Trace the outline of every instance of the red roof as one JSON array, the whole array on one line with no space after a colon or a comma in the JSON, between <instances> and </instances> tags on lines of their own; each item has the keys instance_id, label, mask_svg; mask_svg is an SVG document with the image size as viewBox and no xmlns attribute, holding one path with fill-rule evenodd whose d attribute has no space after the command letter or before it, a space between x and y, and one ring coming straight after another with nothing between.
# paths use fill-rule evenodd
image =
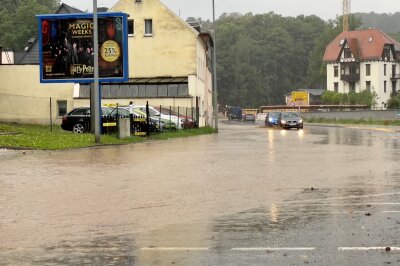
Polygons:
<instances>
[{"instance_id":1,"label":"red roof","mask_svg":"<svg viewBox=\"0 0 400 266\"><path fill-rule=\"evenodd\" d=\"M383 51L385 45L394 45L395 50L398 51L400 50L400 43L395 40L383 32L376 29L367 29L369 30L352 31L342 32L327 46L323 60L327 62L334 62L338 61L344 44L347 42L354 57L359 60L364 60L379 59L382 57Z\"/></svg>"}]
</instances>

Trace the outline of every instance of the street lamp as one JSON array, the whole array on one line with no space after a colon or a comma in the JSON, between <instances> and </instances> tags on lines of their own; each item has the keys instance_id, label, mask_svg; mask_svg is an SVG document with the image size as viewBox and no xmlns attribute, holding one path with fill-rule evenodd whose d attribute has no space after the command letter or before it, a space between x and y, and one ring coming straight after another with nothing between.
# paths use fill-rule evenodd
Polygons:
<instances>
[{"instance_id":1,"label":"street lamp","mask_svg":"<svg viewBox=\"0 0 400 266\"><path fill-rule=\"evenodd\" d=\"M214 46L213 53L213 92L214 96L213 99L214 113L215 129L217 133L218 131L218 101L217 99L218 95L217 91L217 87L216 60L216 32L215 13L215 9L214 0L212 0L213 18L213 42Z\"/></svg>"}]
</instances>

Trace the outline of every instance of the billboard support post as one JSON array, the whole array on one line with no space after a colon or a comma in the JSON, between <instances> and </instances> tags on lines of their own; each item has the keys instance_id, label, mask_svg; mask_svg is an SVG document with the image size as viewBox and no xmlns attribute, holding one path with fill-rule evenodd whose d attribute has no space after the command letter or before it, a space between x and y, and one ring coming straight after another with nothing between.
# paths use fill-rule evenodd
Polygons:
<instances>
[{"instance_id":1,"label":"billboard support post","mask_svg":"<svg viewBox=\"0 0 400 266\"><path fill-rule=\"evenodd\" d=\"M94 98L92 102L94 102L94 117L95 128L94 126L95 132L95 143L100 143L100 119L101 111L100 100L101 102L100 95L99 79L98 58L98 23L97 4L97 0L93 0L93 40L94 62L94 79L93 94L92 94Z\"/></svg>"}]
</instances>

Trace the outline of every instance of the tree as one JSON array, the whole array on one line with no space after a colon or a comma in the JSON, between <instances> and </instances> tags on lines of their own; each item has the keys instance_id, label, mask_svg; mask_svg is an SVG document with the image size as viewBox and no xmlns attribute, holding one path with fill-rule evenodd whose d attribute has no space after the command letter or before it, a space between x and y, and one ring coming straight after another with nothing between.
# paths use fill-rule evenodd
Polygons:
<instances>
[{"instance_id":1,"label":"tree","mask_svg":"<svg viewBox=\"0 0 400 266\"><path fill-rule=\"evenodd\" d=\"M387 108L390 109L400 109L400 94L397 93L397 94L391 96L391 97L387 102Z\"/></svg>"},{"instance_id":2,"label":"tree","mask_svg":"<svg viewBox=\"0 0 400 266\"><path fill-rule=\"evenodd\" d=\"M35 15L41 14L54 13L60 2L59 0L3 0L0 9L0 44L5 48L16 50L21 50L26 46L26 42L31 38L37 36L37 22Z\"/></svg>"}]
</instances>

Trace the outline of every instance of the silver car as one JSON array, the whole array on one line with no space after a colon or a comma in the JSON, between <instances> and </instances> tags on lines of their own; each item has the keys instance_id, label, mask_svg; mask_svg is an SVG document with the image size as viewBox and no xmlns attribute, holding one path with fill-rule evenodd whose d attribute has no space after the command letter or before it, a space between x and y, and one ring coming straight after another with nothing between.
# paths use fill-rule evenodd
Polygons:
<instances>
[{"instance_id":1,"label":"silver car","mask_svg":"<svg viewBox=\"0 0 400 266\"><path fill-rule=\"evenodd\" d=\"M288 129L292 128L303 129L303 122L302 118L300 114L295 112L282 112L282 113L279 120L279 125L284 129Z\"/></svg>"}]
</instances>

